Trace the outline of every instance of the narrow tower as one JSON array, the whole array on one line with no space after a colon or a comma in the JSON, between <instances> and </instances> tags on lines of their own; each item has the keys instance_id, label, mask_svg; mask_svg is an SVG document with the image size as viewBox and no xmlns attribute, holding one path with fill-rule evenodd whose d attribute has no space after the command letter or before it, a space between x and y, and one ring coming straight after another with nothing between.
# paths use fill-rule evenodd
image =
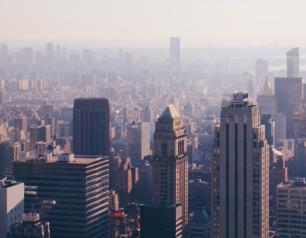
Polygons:
<instances>
[{"instance_id":1,"label":"narrow tower","mask_svg":"<svg viewBox=\"0 0 306 238\"><path fill-rule=\"evenodd\" d=\"M156 124L156 129L154 135L154 152L152 161L153 171L153 203L156 205L166 205L181 204L183 213L183 224L188 224L188 168L187 145L187 140L186 133L182 118L173 105L169 105L159 118Z\"/></svg>"}]
</instances>

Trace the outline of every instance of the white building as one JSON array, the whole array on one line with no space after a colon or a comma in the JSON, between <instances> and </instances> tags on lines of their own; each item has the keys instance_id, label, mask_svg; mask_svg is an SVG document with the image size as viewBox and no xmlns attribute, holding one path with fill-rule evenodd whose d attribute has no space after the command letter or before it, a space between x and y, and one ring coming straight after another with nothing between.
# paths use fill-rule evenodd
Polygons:
<instances>
[{"instance_id":1,"label":"white building","mask_svg":"<svg viewBox=\"0 0 306 238\"><path fill-rule=\"evenodd\" d=\"M151 154L150 145L150 125L149 123L141 122L133 122L127 126L127 132L128 152L128 156L131 157L132 161L137 163L144 159L145 156L147 156Z\"/></svg>"},{"instance_id":2,"label":"white building","mask_svg":"<svg viewBox=\"0 0 306 238\"><path fill-rule=\"evenodd\" d=\"M6 238L6 235L9 230L10 225L22 221L22 216L24 212L24 183L18 183L14 181L9 181L4 179L0 181L0 238Z\"/></svg>"}]
</instances>

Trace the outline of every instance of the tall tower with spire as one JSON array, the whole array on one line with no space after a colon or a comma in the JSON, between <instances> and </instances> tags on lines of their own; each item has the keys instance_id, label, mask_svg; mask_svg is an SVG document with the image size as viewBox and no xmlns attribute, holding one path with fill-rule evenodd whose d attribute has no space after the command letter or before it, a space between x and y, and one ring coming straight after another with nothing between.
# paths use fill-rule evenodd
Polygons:
<instances>
[{"instance_id":1,"label":"tall tower with spire","mask_svg":"<svg viewBox=\"0 0 306 238\"><path fill-rule=\"evenodd\" d=\"M183 223L188 224L188 164L186 131L184 126L182 117L171 103L164 111L156 123L156 129L154 135L154 150L152 162L153 170L153 204L158 205L166 205L181 204L183 212Z\"/></svg>"}]
</instances>

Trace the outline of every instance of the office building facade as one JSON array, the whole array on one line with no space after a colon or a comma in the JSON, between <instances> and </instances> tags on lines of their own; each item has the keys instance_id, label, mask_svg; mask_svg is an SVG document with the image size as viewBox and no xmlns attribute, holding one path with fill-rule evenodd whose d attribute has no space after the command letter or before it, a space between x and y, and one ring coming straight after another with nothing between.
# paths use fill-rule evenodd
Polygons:
<instances>
[{"instance_id":1,"label":"office building facade","mask_svg":"<svg viewBox=\"0 0 306 238\"><path fill-rule=\"evenodd\" d=\"M74 100L73 115L73 150L74 154L79 155L91 155L96 156L105 155L109 155L110 149L110 109L108 100L104 98L79 98Z\"/></svg>"},{"instance_id":2,"label":"office building facade","mask_svg":"<svg viewBox=\"0 0 306 238\"><path fill-rule=\"evenodd\" d=\"M128 155L132 160L133 163L136 164L142 161L145 157L150 155L150 125L149 123L141 122L133 122L127 125L127 135L128 151Z\"/></svg>"},{"instance_id":3,"label":"office building facade","mask_svg":"<svg viewBox=\"0 0 306 238\"><path fill-rule=\"evenodd\" d=\"M39 159L28 160L24 162L18 161L14 163L14 175L17 181L22 181L28 189L36 188L36 196L41 200L53 200L57 203L51 210L48 216L50 223L52 237L82 238L107 237L108 223L109 193L109 164L108 159L99 157L74 157L73 154L66 154L56 157L46 158L45 160ZM32 207L31 204L24 204L28 207ZM31 199L27 199L26 202L31 202ZM26 196L32 196L29 192Z\"/></svg>"},{"instance_id":4,"label":"office building facade","mask_svg":"<svg viewBox=\"0 0 306 238\"><path fill-rule=\"evenodd\" d=\"M213 229L212 237L230 238L233 237L238 238L242 237L265 238L269 238L269 150L265 135L265 129L260 120L260 115L259 108L255 102L249 98L247 93L234 93L232 102L224 102L221 112L220 127L216 132L216 142L213 155L212 188L212 225Z\"/></svg>"}]
</instances>

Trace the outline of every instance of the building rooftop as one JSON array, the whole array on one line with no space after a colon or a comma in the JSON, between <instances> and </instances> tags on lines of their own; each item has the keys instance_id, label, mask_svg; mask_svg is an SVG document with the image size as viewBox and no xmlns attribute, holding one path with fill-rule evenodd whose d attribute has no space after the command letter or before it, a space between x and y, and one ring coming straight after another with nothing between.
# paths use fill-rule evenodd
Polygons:
<instances>
[{"instance_id":1,"label":"building rooftop","mask_svg":"<svg viewBox=\"0 0 306 238\"><path fill-rule=\"evenodd\" d=\"M161 115L160 118L163 119L173 119L180 118L181 116L179 112L177 110L173 104L168 105L167 107Z\"/></svg>"},{"instance_id":2,"label":"building rooftop","mask_svg":"<svg viewBox=\"0 0 306 238\"><path fill-rule=\"evenodd\" d=\"M301 178L303 179L288 180L290 181L284 182L278 185L278 188L284 188L288 189L292 188L297 189L305 189L306 187L306 183L305 179Z\"/></svg>"},{"instance_id":3,"label":"building rooftop","mask_svg":"<svg viewBox=\"0 0 306 238\"><path fill-rule=\"evenodd\" d=\"M44 157L31 159L32 160L28 160L25 162L32 162L30 163L36 162L41 163L39 162L46 163L58 163L77 164L89 164L98 160L102 159L102 157L96 156L79 156L75 157L74 154L62 154L58 156L53 156L50 154L46 154Z\"/></svg>"},{"instance_id":4,"label":"building rooftop","mask_svg":"<svg viewBox=\"0 0 306 238\"><path fill-rule=\"evenodd\" d=\"M0 189L2 188L6 189L4 188L8 188L19 184L21 184L13 180L9 180L6 178L2 178L4 179L0 180Z\"/></svg>"}]
</instances>

